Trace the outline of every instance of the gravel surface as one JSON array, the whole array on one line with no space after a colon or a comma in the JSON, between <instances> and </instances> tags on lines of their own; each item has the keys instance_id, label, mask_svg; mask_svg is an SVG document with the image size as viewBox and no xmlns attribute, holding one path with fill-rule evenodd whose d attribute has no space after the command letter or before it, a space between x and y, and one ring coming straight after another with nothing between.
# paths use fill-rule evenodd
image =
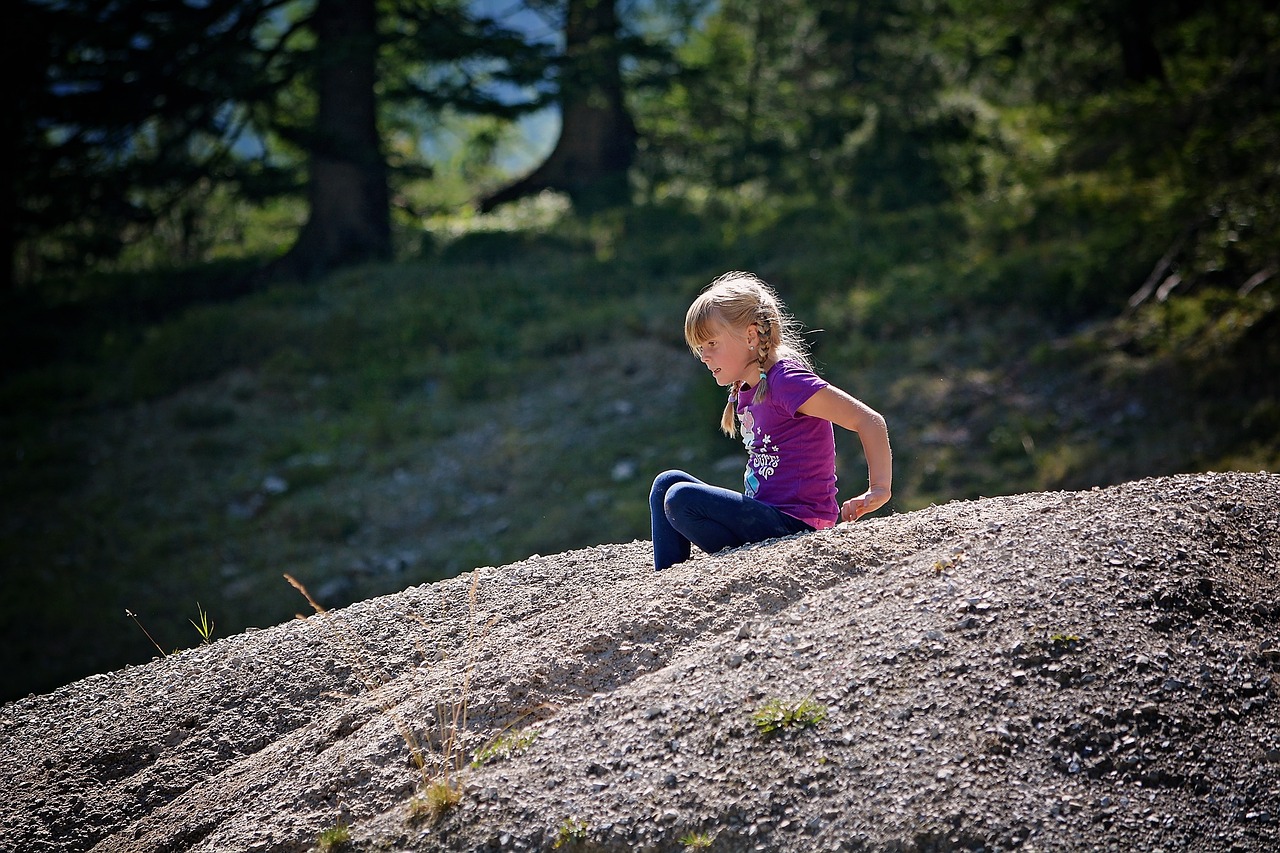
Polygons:
<instances>
[{"instance_id":1,"label":"gravel surface","mask_svg":"<svg viewBox=\"0 0 1280 853\"><path fill-rule=\"evenodd\" d=\"M601 546L474 572L94 677L0 708L0 851L287 851L315 849L322 830L349 826L348 850L414 850L1269 850L1280 844L1280 720L1273 678L1280 664L1280 475L1202 474L1144 480L1094 491L1040 493L957 502L708 556L654 574L648 542ZM446 777L461 789L459 802L436 817L410 808L423 779ZM472 765L476 752L503 732L525 735L512 748ZM770 708L802 718L765 735L756 722Z\"/></svg>"}]
</instances>

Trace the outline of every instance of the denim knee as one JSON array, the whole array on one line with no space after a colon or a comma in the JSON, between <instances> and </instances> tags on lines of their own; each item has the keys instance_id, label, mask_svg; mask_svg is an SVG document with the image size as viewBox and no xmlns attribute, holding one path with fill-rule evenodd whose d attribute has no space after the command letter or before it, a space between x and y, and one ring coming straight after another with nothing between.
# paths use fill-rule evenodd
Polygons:
<instances>
[{"instance_id":1,"label":"denim knee","mask_svg":"<svg viewBox=\"0 0 1280 853\"><path fill-rule=\"evenodd\" d=\"M682 471L673 469L662 472L654 479L650 493L651 504L655 498L664 499L667 492L671 487L680 483L692 481L693 477Z\"/></svg>"},{"instance_id":2,"label":"denim knee","mask_svg":"<svg viewBox=\"0 0 1280 853\"><path fill-rule=\"evenodd\" d=\"M681 502L681 493L689 490L683 487L689 485L686 481L672 483L665 491L662 502L663 512L669 520L673 520L676 512L678 512Z\"/></svg>"}]
</instances>

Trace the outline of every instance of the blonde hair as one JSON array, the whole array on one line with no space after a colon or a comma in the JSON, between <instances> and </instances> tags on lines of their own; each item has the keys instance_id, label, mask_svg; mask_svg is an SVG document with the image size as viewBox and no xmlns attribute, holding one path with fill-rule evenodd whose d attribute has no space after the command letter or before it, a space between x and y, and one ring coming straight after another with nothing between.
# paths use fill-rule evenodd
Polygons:
<instances>
[{"instance_id":1,"label":"blonde hair","mask_svg":"<svg viewBox=\"0 0 1280 853\"><path fill-rule=\"evenodd\" d=\"M732 271L723 274L712 281L689 307L685 321L685 340L696 356L701 346L718 335L725 327L744 334L751 325L756 325L758 335L757 360L760 367L760 378L753 401L765 400L767 393L766 367L771 354L797 362L809 369L813 369L799 323L790 315L772 287L751 272ZM742 382L734 381L721 421L721 428L729 437L737 434L736 405Z\"/></svg>"}]
</instances>

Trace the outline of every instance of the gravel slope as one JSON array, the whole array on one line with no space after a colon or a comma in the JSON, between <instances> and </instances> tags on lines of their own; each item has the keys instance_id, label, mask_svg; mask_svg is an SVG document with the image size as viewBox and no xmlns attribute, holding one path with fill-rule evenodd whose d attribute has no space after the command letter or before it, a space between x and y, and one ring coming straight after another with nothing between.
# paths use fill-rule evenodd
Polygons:
<instances>
[{"instance_id":1,"label":"gravel slope","mask_svg":"<svg viewBox=\"0 0 1280 853\"><path fill-rule=\"evenodd\" d=\"M0 850L287 851L314 848L320 830L349 823L354 848L376 850L682 850L697 832L716 850L1266 850L1280 843L1280 722L1273 679L1280 657L1280 475L1206 474L1144 480L1090 492L1040 493L953 503L697 559L656 575L646 541L597 547L475 572L170 656L5 705L0 718ZM459 772L462 801L439 819L410 819L408 805L421 778L406 741L419 743L431 775L450 756L463 763L504 728L536 734L527 749ZM823 707L825 719L764 738L751 718L773 698L789 704L806 698Z\"/></svg>"}]
</instances>

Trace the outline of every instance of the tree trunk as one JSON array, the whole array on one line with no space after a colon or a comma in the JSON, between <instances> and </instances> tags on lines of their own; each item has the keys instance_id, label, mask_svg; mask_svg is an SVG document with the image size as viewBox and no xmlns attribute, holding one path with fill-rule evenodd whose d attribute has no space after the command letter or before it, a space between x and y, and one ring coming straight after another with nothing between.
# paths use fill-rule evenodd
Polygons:
<instances>
[{"instance_id":1,"label":"tree trunk","mask_svg":"<svg viewBox=\"0 0 1280 853\"><path fill-rule=\"evenodd\" d=\"M1122 5L1121 13L1112 21L1119 39L1125 76L1130 82L1143 83L1153 80L1166 82L1163 60L1154 38L1152 15L1152 3L1148 0L1139 0L1136 2Z\"/></svg>"},{"instance_id":2,"label":"tree trunk","mask_svg":"<svg viewBox=\"0 0 1280 853\"><path fill-rule=\"evenodd\" d=\"M564 190L578 207L590 208L625 201L627 194L627 172L634 160L637 131L626 108L620 70L621 53L617 36L618 22L614 0L569 0L565 33L566 44L560 94L562 125L558 141L547 159L528 176L479 200L480 210L489 211L498 205L548 189Z\"/></svg>"},{"instance_id":3,"label":"tree trunk","mask_svg":"<svg viewBox=\"0 0 1280 853\"><path fill-rule=\"evenodd\" d=\"M310 278L344 265L388 258L391 253L389 198L386 166L376 124L375 66L378 47L375 0L318 0L314 17L316 38L318 114L311 145L308 196L311 213L294 246L270 269L273 277Z\"/></svg>"}]
</instances>

